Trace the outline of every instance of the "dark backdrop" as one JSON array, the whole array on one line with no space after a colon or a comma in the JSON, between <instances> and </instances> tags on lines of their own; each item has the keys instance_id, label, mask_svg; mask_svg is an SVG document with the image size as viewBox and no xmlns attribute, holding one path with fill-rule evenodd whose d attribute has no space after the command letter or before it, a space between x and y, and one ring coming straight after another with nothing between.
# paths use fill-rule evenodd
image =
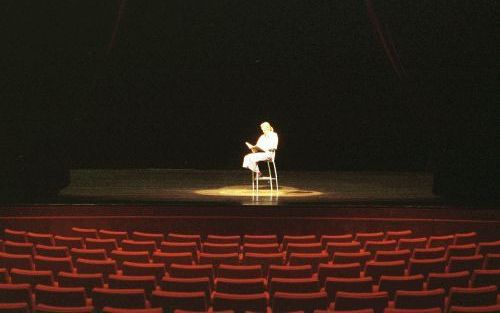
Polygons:
<instances>
[{"instance_id":1,"label":"dark backdrop","mask_svg":"<svg viewBox=\"0 0 500 313\"><path fill-rule=\"evenodd\" d=\"M490 168L496 166L496 106L498 102L497 1L373 1L376 15L383 27L383 36L391 43L403 69L402 75L397 75L370 19L365 1L226 0L208 1L180 0L70 0L48 1L7 0L2 2L3 14L0 25L3 42L0 54L2 73L2 130L5 152L2 163L8 167L31 160L45 159L71 167L239 168L245 149L243 141L255 141L259 134L258 125L263 121L271 122L280 136L278 162L281 169L404 170L424 170L449 161L450 155L459 155L459 165L467 167L470 158L486 162Z\"/></svg>"}]
</instances>

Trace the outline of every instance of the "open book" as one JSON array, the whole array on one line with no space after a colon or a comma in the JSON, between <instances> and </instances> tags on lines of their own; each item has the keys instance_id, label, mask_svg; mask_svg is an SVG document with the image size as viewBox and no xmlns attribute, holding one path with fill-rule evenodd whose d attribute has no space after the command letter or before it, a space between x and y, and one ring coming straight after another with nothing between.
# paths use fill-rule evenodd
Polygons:
<instances>
[{"instance_id":1,"label":"open book","mask_svg":"<svg viewBox=\"0 0 500 313\"><path fill-rule=\"evenodd\" d=\"M250 144L249 142L245 142L245 143L247 146L253 153L258 152L263 152L264 150L259 147L255 145Z\"/></svg>"}]
</instances>

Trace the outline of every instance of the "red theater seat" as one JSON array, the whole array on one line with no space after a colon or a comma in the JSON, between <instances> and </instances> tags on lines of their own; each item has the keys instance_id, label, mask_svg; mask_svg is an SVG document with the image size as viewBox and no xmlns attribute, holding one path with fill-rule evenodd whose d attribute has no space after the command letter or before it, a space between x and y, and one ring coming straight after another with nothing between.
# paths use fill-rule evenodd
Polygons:
<instances>
[{"instance_id":1,"label":"red theater seat","mask_svg":"<svg viewBox=\"0 0 500 313\"><path fill-rule=\"evenodd\" d=\"M267 275L270 265L283 265L284 261L282 253L245 253L243 260L243 265L261 265L263 272L264 276L268 276Z\"/></svg>"},{"instance_id":2,"label":"red theater seat","mask_svg":"<svg viewBox=\"0 0 500 313\"><path fill-rule=\"evenodd\" d=\"M265 279L261 278L244 279L228 278L216 278L215 281L215 291L218 292L225 293L248 294L253 294L260 293L264 292L267 288L265 281Z\"/></svg>"},{"instance_id":3,"label":"red theater seat","mask_svg":"<svg viewBox=\"0 0 500 313\"><path fill-rule=\"evenodd\" d=\"M199 235L182 234L174 233L168 233L166 241L171 242L194 242L197 244L198 250L201 250L201 236Z\"/></svg>"},{"instance_id":4,"label":"red theater seat","mask_svg":"<svg viewBox=\"0 0 500 313\"><path fill-rule=\"evenodd\" d=\"M454 239L453 244L455 245L459 245L472 244L477 242L477 233L475 232L468 232L466 233L458 233L454 235Z\"/></svg>"},{"instance_id":5,"label":"red theater seat","mask_svg":"<svg viewBox=\"0 0 500 313\"><path fill-rule=\"evenodd\" d=\"M500 269L500 254L494 254L488 253L490 254L486 254L485 259L483 265L483 269Z\"/></svg>"},{"instance_id":6,"label":"red theater seat","mask_svg":"<svg viewBox=\"0 0 500 313\"><path fill-rule=\"evenodd\" d=\"M0 303L0 313L30 313L31 311L29 306L28 303L20 302L22 303Z\"/></svg>"},{"instance_id":7,"label":"red theater seat","mask_svg":"<svg viewBox=\"0 0 500 313\"><path fill-rule=\"evenodd\" d=\"M161 252L157 252L153 253L152 259L154 263L163 263L167 269L172 265L170 264L194 264L195 262L192 253L188 252L169 253Z\"/></svg>"},{"instance_id":8,"label":"red theater seat","mask_svg":"<svg viewBox=\"0 0 500 313\"><path fill-rule=\"evenodd\" d=\"M460 271L462 272L448 273L430 273L427 279L427 289L430 290L434 289L443 288L447 295L451 287L468 287L469 283L470 273L467 271Z\"/></svg>"},{"instance_id":9,"label":"red theater seat","mask_svg":"<svg viewBox=\"0 0 500 313\"><path fill-rule=\"evenodd\" d=\"M74 262L76 262L76 260L80 258L84 259L99 260L105 260L107 259L107 255L106 250L102 249L87 249L75 248L71 248L70 250L70 254Z\"/></svg>"},{"instance_id":10,"label":"red theater seat","mask_svg":"<svg viewBox=\"0 0 500 313\"><path fill-rule=\"evenodd\" d=\"M148 252L150 256L155 252L157 248L156 243L154 240L144 241L128 240L124 240L121 242L121 246L122 250L127 251L148 251Z\"/></svg>"},{"instance_id":11,"label":"red theater seat","mask_svg":"<svg viewBox=\"0 0 500 313\"><path fill-rule=\"evenodd\" d=\"M118 269L121 269L123 263L127 261L129 262L142 263L148 263L150 262L149 253L146 251L130 251L116 250L112 250L110 256L111 258L116 261L116 262Z\"/></svg>"},{"instance_id":12,"label":"red theater seat","mask_svg":"<svg viewBox=\"0 0 500 313\"><path fill-rule=\"evenodd\" d=\"M146 308L146 301L145 294L143 289L118 289L98 288L94 288L92 292L92 303L97 311L101 311L105 306L120 308Z\"/></svg>"},{"instance_id":13,"label":"red theater seat","mask_svg":"<svg viewBox=\"0 0 500 313\"><path fill-rule=\"evenodd\" d=\"M15 284L20 284L25 283L30 284L32 288L38 284L47 285L51 286L54 285L54 279L52 271L45 270L41 271L37 271L18 269L13 268L10 273L11 282Z\"/></svg>"},{"instance_id":14,"label":"red theater seat","mask_svg":"<svg viewBox=\"0 0 500 313\"><path fill-rule=\"evenodd\" d=\"M318 270L319 264L327 264L329 259L328 253L324 252L320 252L322 253L292 253L290 257L289 264L292 265L311 265L312 269L312 270L315 274Z\"/></svg>"},{"instance_id":15,"label":"red theater seat","mask_svg":"<svg viewBox=\"0 0 500 313\"><path fill-rule=\"evenodd\" d=\"M406 249L412 251L416 248L426 248L428 239L425 237L420 237L418 238L401 238L398 242L397 250L404 250Z\"/></svg>"},{"instance_id":16,"label":"red theater seat","mask_svg":"<svg viewBox=\"0 0 500 313\"><path fill-rule=\"evenodd\" d=\"M213 284L214 278L214 270L213 265L209 264L199 265L193 265L173 264L169 269L169 273L171 277L186 278L196 278L205 277L209 278L211 284Z\"/></svg>"},{"instance_id":17,"label":"red theater seat","mask_svg":"<svg viewBox=\"0 0 500 313\"><path fill-rule=\"evenodd\" d=\"M156 245L158 248L165 239L165 237L163 233L154 233L144 232L134 231L131 236L131 240L132 239L136 241L154 241Z\"/></svg>"},{"instance_id":18,"label":"red theater seat","mask_svg":"<svg viewBox=\"0 0 500 313\"><path fill-rule=\"evenodd\" d=\"M103 273L92 273L88 274L72 273L60 272L58 276L57 275L58 286L63 287L82 287L86 290L87 297L90 297L92 289L96 287L104 287Z\"/></svg>"},{"instance_id":19,"label":"red theater seat","mask_svg":"<svg viewBox=\"0 0 500 313\"><path fill-rule=\"evenodd\" d=\"M444 247L433 247L431 248L415 248L413 251L412 258L415 259L428 259L441 258L445 257L446 252L446 248Z\"/></svg>"},{"instance_id":20,"label":"red theater seat","mask_svg":"<svg viewBox=\"0 0 500 313\"><path fill-rule=\"evenodd\" d=\"M246 243L253 244L273 244L278 243L278 240L277 235L255 235L245 234L243 237L243 244L248 244Z\"/></svg>"},{"instance_id":21,"label":"red theater seat","mask_svg":"<svg viewBox=\"0 0 500 313\"><path fill-rule=\"evenodd\" d=\"M79 307L86 306L87 304L85 289L82 287L57 287L53 286L37 285L34 290L36 302L38 304L42 304L58 306L75 307Z\"/></svg>"},{"instance_id":22,"label":"red theater seat","mask_svg":"<svg viewBox=\"0 0 500 313\"><path fill-rule=\"evenodd\" d=\"M493 254L500 254L500 240L496 241L490 242L479 242L478 245L477 250L477 254L481 254L484 255L492 253Z\"/></svg>"},{"instance_id":23,"label":"red theater seat","mask_svg":"<svg viewBox=\"0 0 500 313\"><path fill-rule=\"evenodd\" d=\"M455 237L454 235L444 235L442 236L430 236L428 242L428 248L437 247L446 247L454 243Z\"/></svg>"},{"instance_id":24,"label":"red theater seat","mask_svg":"<svg viewBox=\"0 0 500 313\"><path fill-rule=\"evenodd\" d=\"M465 307L461 306L452 306L449 311L449 313L500 313L500 304L496 304L498 305L484 306Z\"/></svg>"},{"instance_id":25,"label":"red theater seat","mask_svg":"<svg viewBox=\"0 0 500 313\"><path fill-rule=\"evenodd\" d=\"M292 312L297 311L310 312L314 312L314 310L322 310L327 309L329 304L328 299L326 292L298 293L276 292L274 295L272 302L272 311L277 313L282 312Z\"/></svg>"},{"instance_id":26,"label":"red theater seat","mask_svg":"<svg viewBox=\"0 0 500 313\"><path fill-rule=\"evenodd\" d=\"M4 239L5 241L20 242L27 242L27 233L26 231L16 230L5 228L4 231Z\"/></svg>"},{"instance_id":27,"label":"red theater seat","mask_svg":"<svg viewBox=\"0 0 500 313\"><path fill-rule=\"evenodd\" d=\"M30 284L0 284L0 303L28 303L32 307L32 295L31 288Z\"/></svg>"},{"instance_id":28,"label":"red theater seat","mask_svg":"<svg viewBox=\"0 0 500 313\"><path fill-rule=\"evenodd\" d=\"M104 239L115 239L118 244L119 246L121 242L121 241L126 239L130 239L128 237L128 233L125 231L117 231L101 229L98 232L98 234L99 238Z\"/></svg>"},{"instance_id":29,"label":"red theater seat","mask_svg":"<svg viewBox=\"0 0 500 313\"><path fill-rule=\"evenodd\" d=\"M375 313L383 313L384 309L388 306L388 294L385 292L359 293L343 292L338 292L334 302L333 306L335 310L344 310L365 309L369 308L373 309Z\"/></svg>"},{"instance_id":30,"label":"red theater seat","mask_svg":"<svg viewBox=\"0 0 500 313\"><path fill-rule=\"evenodd\" d=\"M467 244L463 245L449 245L447 249L446 254L447 259L448 259L453 256L471 256L475 255L477 248L478 247L474 244Z\"/></svg>"},{"instance_id":31,"label":"red theater seat","mask_svg":"<svg viewBox=\"0 0 500 313\"><path fill-rule=\"evenodd\" d=\"M402 238L408 238L412 236L413 234L412 230L402 230L400 231L387 231L384 239L387 240L395 240L397 241Z\"/></svg>"},{"instance_id":32,"label":"red theater seat","mask_svg":"<svg viewBox=\"0 0 500 313\"><path fill-rule=\"evenodd\" d=\"M33 259L31 255L20 255L1 252L0 253L0 268L5 268L9 270L13 268L25 269L30 270L34 270L34 266Z\"/></svg>"},{"instance_id":33,"label":"red theater seat","mask_svg":"<svg viewBox=\"0 0 500 313\"><path fill-rule=\"evenodd\" d=\"M411 256L411 251L407 249L403 249L405 250L385 251L377 251L375 255L375 261L383 262L390 261L397 261L401 260L405 262L407 265Z\"/></svg>"},{"instance_id":34,"label":"red theater seat","mask_svg":"<svg viewBox=\"0 0 500 313\"><path fill-rule=\"evenodd\" d=\"M163 308L164 312L172 312L177 309L189 310L196 311L208 311L208 306L207 301L204 292L183 292L161 291L157 290L152 293L151 302L151 307L159 307Z\"/></svg>"},{"instance_id":35,"label":"red theater seat","mask_svg":"<svg viewBox=\"0 0 500 313\"><path fill-rule=\"evenodd\" d=\"M64 257L68 257L69 255L69 251L68 247L62 246L54 246L36 245L35 247L36 255L44 256L49 257L57 257L59 258Z\"/></svg>"},{"instance_id":36,"label":"red theater seat","mask_svg":"<svg viewBox=\"0 0 500 313\"><path fill-rule=\"evenodd\" d=\"M447 272L452 272L469 271L471 272L482 267L485 258L481 255L474 255L472 256L454 256L449 259L447 267Z\"/></svg>"},{"instance_id":37,"label":"red theater seat","mask_svg":"<svg viewBox=\"0 0 500 313\"><path fill-rule=\"evenodd\" d=\"M85 239L85 245L87 249L103 249L106 251L107 255L110 255L111 251L116 250L118 247L117 240L113 238L107 239L86 238Z\"/></svg>"},{"instance_id":38,"label":"red theater seat","mask_svg":"<svg viewBox=\"0 0 500 313\"><path fill-rule=\"evenodd\" d=\"M221 264L217 270L217 277L226 278L241 278L239 279L246 278L248 279L253 278L260 278L264 277L262 271L262 267L259 265L235 265Z\"/></svg>"},{"instance_id":39,"label":"red theater seat","mask_svg":"<svg viewBox=\"0 0 500 313\"><path fill-rule=\"evenodd\" d=\"M89 228L72 227L71 229L72 233L73 236L87 238L98 238L98 233L97 229Z\"/></svg>"},{"instance_id":40,"label":"red theater seat","mask_svg":"<svg viewBox=\"0 0 500 313\"><path fill-rule=\"evenodd\" d=\"M212 300L213 306L214 311L230 310L234 310L236 312L243 312L247 311L254 312L269 312L268 307L269 297L267 293L249 294L229 294L217 292L214 292Z\"/></svg>"},{"instance_id":41,"label":"red theater seat","mask_svg":"<svg viewBox=\"0 0 500 313\"><path fill-rule=\"evenodd\" d=\"M154 276L158 283L166 273L165 265L162 263L143 263L127 262L127 261L122 264L122 269L123 275L138 276Z\"/></svg>"},{"instance_id":42,"label":"red theater seat","mask_svg":"<svg viewBox=\"0 0 500 313\"><path fill-rule=\"evenodd\" d=\"M340 235L322 235L320 239L323 249L326 249L327 244L331 242L352 242L354 237L353 236L352 234L342 234Z\"/></svg>"},{"instance_id":43,"label":"red theater seat","mask_svg":"<svg viewBox=\"0 0 500 313\"><path fill-rule=\"evenodd\" d=\"M188 252L192 254L193 259L197 259L198 247L196 243L197 242L170 242L162 241L160 247L161 252L166 253L177 253Z\"/></svg>"},{"instance_id":44,"label":"red theater seat","mask_svg":"<svg viewBox=\"0 0 500 313\"><path fill-rule=\"evenodd\" d=\"M445 272L446 264L447 263L445 258L427 259L415 259L411 258L409 264L409 268L408 272L410 276L411 275L421 274L426 277L431 273L440 273Z\"/></svg>"},{"instance_id":45,"label":"red theater seat","mask_svg":"<svg viewBox=\"0 0 500 313\"><path fill-rule=\"evenodd\" d=\"M409 291L397 290L395 298L395 308L416 309L429 309L433 308L438 307L444 310L445 304L445 289L433 289L435 290L415 291Z\"/></svg>"},{"instance_id":46,"label":"red theater seat","mask_svg":"<svg viewBox=\"0 0 500 313\"><path fill-rule=\"evenodd\" d=\"M351 278L330 277L326 279L324 289L327 293L330 301L334 301L336 298L338 292L346 292L363 293L367 293L372 292L373 279L371 277Z\"/></svg>"},{"instance_id":47,"label":"red theater seat","mask_svg":"<svg viewBox=\"0 0 500 313\"><path fill-rule=\"evenodd\" d=\"M241 241L241 237L237 235L216 235L210 234L207 236L206 243L231 244L235 244L240 245Z\"/></svg>"},{"instance_id":48,"label":"red theater seat","mask_svg":"<svg viewBox=\"0 0 500 313\"><path fill-rule=\"evenodd\" d=\"M318 243L290 243L287 245L286 254L286 260L289 260L291 254L294 253L321 253L323 249L321 243L317 242Z\"/></svg>"},{"instance_id":49,"label":"red theater seat","mask_svg":"<svg viewBox=\"0 0 500 313\"><path fill-rule=\"evenodd\" d=\"M269 285L269 292L272 297L276 292L300 293L304 293L319 292L320 288L319 282L317 278L273 278Z\"/></svg>"},{"instance_id":50,"label":"red theater seat","mask_svg":"<svg viewBox=\"0 0 500 313\"><path fill-rule=\"evenodd\" d=\"M54 238L55 246L61 246L68 247L68 249L74 248L78 248L80 249L84 248L84 244L83 237L75 237L59 236L55 235Z\"/></svg>"},{"instance_id":51,"label":"red theater seat","mask_svg":"<svg viewBox=\"0 0 500 313\"><path fill-rule=\"evenodd\" d=\"M451 287L449 294L449 306L476 306L497 305L497 296L498 288L495 286L486 286L484 287L467 288L455 287Z\"/></svg>"},{"instance_id":52,"label":"red theater seat","mask_svg":"<svg viewBox=\"0 0 500 313\"><path fill-rule=\"evenodd\" d=\"M269 268L268 279L269 283L274 277L287 278L311 278L313 274L311 265L271 265Z\"/></svg>"},{"instance_id":53,"label":"red theater seat","mask_svg":"<svg viewBox=\"0 0 500 313\"><path fill-rule=\"evenodd\" d=\"M117 274L117 268L115 260L96 260L82 259L78 259L76 263L76 269L78 273L103 273L103 278L106 283L107 277L111 274Z\"/></svg>"},{"instance_id":54,"label":"red theater seat","mask_svg":"<svg viewBox=\"0 0 500 313\"><path fill-rule=\"evenodd\" d=\"M225 253L221 254L213 253L206 253L200 252L199 255L199 264L211 264L215 267L216 267L221 264L239 264L239 254L237 253Z\"/></svg>"},{"instance_id":55,"label":"red theater seat","mask_svg":"<svg viewBox=\"0 0 500 313\"><path fill-rule=\"evenodd\" d=\"M152 291L156 289L156 280L154 276L135 276L119 275L111 274L108 279L108 284L109 288L116 289L143 289L147 298L151 295Z\"/></svg>"},{"instance_id":56,"label":"red theater seat","mask_svg":"<svg viewBox=\"0 0 500 313\"><path fill-rule=\"evenodd\" d=\"M206 253L217 254L225 254L238 253L239 251L239 245L236 243L216 243L206 242L202 244L202 252Z\"/></svg>"},{"instance_id":57,"label":"red theater seat","mask_svg":"<svg viewBox=\"0 0 500 313\"><path fill-rule=\"evenodd\" d=\"M30 255L34 255L34 244L30 242L23 242L5 241L4 243L4 247L3 251L6 253L15 254Z\"/></svg>"},{"instance_id":58,"label":"red theater seat","mask_svg":"<svg viewBox=\"0 0 500 313\"><path fill-rule=\"evenodd\" d=\"M366 241L379 241L383 240L385 236L384 232L359 232L355 234L354 241L360 242L362 247L364 247Z\"/></svg>"},{"instance_id":59,"label":"red theater seat","mask_svg":"<svg viewBox=\"0 0 500 313\"><path fill-rule=\"evenodd\" d=\"M55 257L47 257L38 255L34 257L35 268L38 270L48 270L52 271L55 276L60 272L73 272L73 263L71 257L61 257L63 258Z\"/></svg>"},{"instance_id":60,"label":"red theater seat","mask_svg":"<svg viewBox=\"0 0 500 313\"><path fill-rule=\"evenodd\" d=\"M397 290L414 291L418 291L423 290L424 284L424 276L420 274L416 275L406 276L381 276L379 281L378 290L387 292L390 300L393 300Z\"/></svg>"},{"instance_id":61,"label":"red theater seat","mask_svg":"<svg viewBox=\"0 0 500 313\"><path fill-rule=\"evenodd\" d=\"M360 277L361 271L361 265L358 263L348 263L344 264L320 264L318 268L318 276L321 286L323 286L325 281L327 277L341 277L356 278Z\"/></svg>"},{"instance_id":62,"label":"red theater seat","mask_svg":"<svg viewBox=\"0 0 500 313\"><path fill-rule=\"evenodd\" d=\"M395 240L391 240L373 241L369 240L365 242L364 246L364 250L370 252L374 257L376 253L378 251L391 251L395 250L397 245L397 241Z\"/></svg>"},{"instance_id":63,"label":"red theater seat","mask_svg":"<svg viewBox=\"0 0 500 313\"><path fill-rule=\"evenodd\" d=\"M471 286L474 287L479 287L492 285L496 286L500 289L500 270L482 270L478 269L473 272L471 280Z\"/></svg>"},{"instance_id":64,"label":"red theater seat","mask_svg":"<svg viewBox=\"0 0 500 313\"><path fill-rule=\"evenodd\" d=\"M165 276L160 283L160 287L163 291L186 292L198 292L200 291L206 293L206 300L210 299L211 289L212 291L210 279L208 277L188 278L183 278L171 277Z\"/></svg>"},{"instance_id":65,"label":"red theater seat","mask_svg":"<svg viewBox=\"0 0 500 313\"><path fill-rule=\"evenodd\" d=\"M368 261L365 266L364 272L365 276L371 276L376 284L382 275L387 276L401 276L405 275L406 265L404 261L390 261L384 262L372 261Z\"/></svg>"},{"instance_id":66,"label":"red theater seat","mask_svg":"<svg viewBox=\"0 0 500 313\"><path fill-rule=\"evenodd\" d=\"M316 237L316 235L284 235L283 237L282 244L283 250L286 251L289 243L317 243L318 241Z\"/></svg>"},{"instance_id":67,"label":"red theater seat","mask_svg":"<svg viewBox=\"0 0 500 313\"><path fill-rule=\"evenodd\" d=\"M360 265L364 268L366 262L370 260L372 255L368 252L348 253L340 252L336 252L333 256L332 260L334 264L337 263L360 263Z\"/></svg>"},{"instance_id":68,"label":"red theater seat","mask_svg":"<svg viewBox=\"0 0 500 313\"><path fill-rule=\"evenodd\" d=\"M356 241L351 241L353 242L328 242L326 246L326 249L331 259L336 252L348 253L359 253L361 250L361 243L360 243Z\"/></svg>"},{"instance_id":69,"label":"red theater seat","mask_svg":"<svg viewBox=\"0 0 500 313\"><path fill-rule=\"evenodd\" d=\"M58 306L49 305L41 304L37 304L34 311L36 313L91 313L95 312L93 306L72 307Z\"/></svg>"}]
</instances>

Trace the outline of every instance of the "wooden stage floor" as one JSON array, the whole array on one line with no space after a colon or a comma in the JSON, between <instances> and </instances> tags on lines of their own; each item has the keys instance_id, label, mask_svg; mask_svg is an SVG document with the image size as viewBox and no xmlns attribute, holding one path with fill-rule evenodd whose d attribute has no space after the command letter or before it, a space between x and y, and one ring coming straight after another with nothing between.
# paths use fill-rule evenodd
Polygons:
<instances>
[{"instance_id":1,"label":"wooden stage floor","mask_svg":"<svg viewBox=\"0 0 500 313\"><path fill-rule=\"evenodd\" d=\"M108 203L119 204L163 204L230 205L314 206L357 205L431 205L440 204L440 199L432 194L432 173L413 172L305 172L281 171L279 178L280 187L278 192L269 190L268 181L260 181L260 192L252 192L250 173L245 170L201 170L141 169L122 169L118 170L100 169L79 169L71 171L71 184L61 191L60 195L55 201L59 203L83 204L87 203L98 204Z\"/></svg>"}]
</instances>

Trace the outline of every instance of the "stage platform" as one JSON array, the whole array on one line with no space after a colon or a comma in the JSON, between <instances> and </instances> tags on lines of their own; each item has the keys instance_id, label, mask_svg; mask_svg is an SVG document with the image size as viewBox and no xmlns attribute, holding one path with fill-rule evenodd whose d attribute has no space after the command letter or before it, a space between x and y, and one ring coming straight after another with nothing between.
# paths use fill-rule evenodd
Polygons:
<instances>
[{"instance_id":1,"label":"stage platform","mask_svg":"<svg viewBox=\"0 0 500 313\"><path fill-rule=\"evenodd\" d=\"M259 233L334 234L386 230L412 229L415 234L444 234L468 231L478 231L484 239L497 238L500 227L500 211L496 205L447 201L432 194L432 175L428 173L370 172L280 172L280 187L278 192L269 190L267 185L261 184L260 194L252 193L250 175L247 171L138 169L114 170L81 169L71 171L71 184L60 192L59 196L46 202L5 204L0 206L0 225L16 229L28 229L33 231L69 234L72 226L133 231L232 234Z\"/></svg>"}]
</instances>

